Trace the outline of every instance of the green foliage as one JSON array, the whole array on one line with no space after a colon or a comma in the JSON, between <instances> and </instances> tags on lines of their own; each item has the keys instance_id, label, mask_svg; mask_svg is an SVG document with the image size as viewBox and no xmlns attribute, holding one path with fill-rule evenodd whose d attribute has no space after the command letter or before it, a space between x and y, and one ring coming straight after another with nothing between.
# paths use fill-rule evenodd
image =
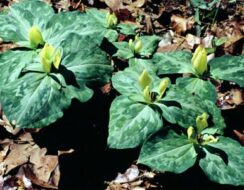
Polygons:
<instances>
[{"instance_id":1,"label":"green foliage","mask_svg":"<svg viewBox=\"0 0 244 190\"><path fill-rule=\"evenodd\" d=\"M97 45L90 38L84 39L81 36L73 34L68 41L63 41L61 45L63 52L59 70L53 67L51 68L51 73L46 73L42 66L38 53L31 51L10 51L1 55L0 60L3 73L2 77L8 76L3 81L9 81L6 83L1 83L0 100L3 105L4 111L10 121L16 120L16 127L31 128L42 127L54 122L63 115L62 111L70 105L72 98L75 98L82 102L89 100L94 92L86 86L94 82L103 83L108 81L112 69L107 58L105 53L101 51ZM74 49L70 47L77 47Z\"/></svg>"},{"instance_id":2,"label":"green foliage","mask_svg":"<svg viewBox=\"0 0 244 190\"><path fill-rule=\"evenodd\" d=\"M166 92L159 87L165 79L160 79L156 74L157 69L153 64L149 65L145 60L135 59L130 62L131 66L123 71L117 72L112 78L112 83L114 87L121 95L114 100L110 109L109 132L108 143L111 148L132 148L142 144L149 136L155 133L163 127L163 118L170 123L177 123L187 128L191 123L195 121L196 116L204 112L207 112L213 116L213 125L209 133L218 133L222 134L225 126L223 119L217 107L210 101L202 100L197 96L193 96L183 90L169 84ZM160 92L164 92L161 97ZM180 104L182 109L178 108Z\"/></svg>"},{"instance_id":3,"label":"green foliage","mask_svg":"<svg viewBox=\"0 0 244 190\"><path fill-rule=\"evenodd\" d=\"M187 91L191 93L199 96L203 99L207 99L215 102L217 97L216 98L217 92L216 94L215 86L211 83L211 79L218 80L224 80L231 81L236 83L242 87L244 86L243 76L244 72L244 56L224 56L219 58L215 58L208 62L209 70L201 75L198 74L194 68L191 58L192 58L192 54L188 52L182 51L178 51L176 52L162 53L158 53L154 54L152 61L158 68L158 75L171 74L188 74L188 76L183 78L177 78L176 84L178 87L186 89Z\"/></svg>"},{"instance_id":4,"label":"green foliage","mask_svg":"<svg viewBox=\"0 0 244 190\"><path fill-rule=\"evenodd\" d=\"M173 130L171 129L165 133L159 133L151 138L143 145L138 162L149 166L153 169L160 171L168 171L176 173L181 173L191 167L197 162L210 180L223 184L240 185L244 185L243 174L242 176L243 166L243 158L244 148L240 144L229 138L223 137L215 137L204 130L199 135L196 131L194 132L188 133L188 138L184 133L178 134Z\"/></svg>"},{"instance_id":5,"label":"green foliage","mask_svg":"<svg viewBox=\"0 0 244 190\"><path fill-rule=\"evenodd\" d=\"M47 4L38 0L24 0L19 3L14 4L7 13L0 15L0 23L3 25L0 29L0 36L5 41L9 41L14 42L23 47L27 47L27 49L21 50L12 50L0 54L0 101L3 106L4 112L10 121L15 121L16 127L27 128L34 128L47 126L63 116L63 110L69 107L73 98L75 98L82 102L88 101L93 95L93 90L89 87L94 84L101 85L109 81L112 70L108 57L99 47L105 35L105 28L94 27L95 20L87 14L83 14L76 12L55 14L52 8Z\"/></svg>"},{"instance_id":6,"label":"green foliage","mask_svg":"<svg viewBox=\"0 0 244 190\"><path fill-rule=\"evenodd\" d=\"M134 49L130 47L130 43L128 42L123 41L121 42L113 42L113 45L117 48L117 52L112 56L117 57L118 57L122 59L128 59L132 58L136 56L140 56L146 58L148 58L152 56L156 49L160 40L161 39L157 36L154 35L150 36L141 36L140 38L142 45L142 46L139 52L134 51Z\"/></svg>"}]
</instances>

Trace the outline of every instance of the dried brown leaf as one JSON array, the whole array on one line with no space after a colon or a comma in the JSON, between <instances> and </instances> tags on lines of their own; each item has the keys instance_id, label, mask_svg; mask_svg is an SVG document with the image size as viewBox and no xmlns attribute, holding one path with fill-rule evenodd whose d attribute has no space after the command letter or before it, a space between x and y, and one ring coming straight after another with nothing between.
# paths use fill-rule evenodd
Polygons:
<instances>
[{"instance_id":1,"label":"dried brown leaf","mask_svg":"<svg viewBox=\"0 0 244 190\"><path fill-rule=\"evenodd\" d=\"M176 33L180 34L186 32L188 30L192 29L192 28L194 24L194 22L195 22L193 17L187 18L181 17L183 16L175 15L174 14L171 16L171 20L172 26L176 32Z\"/></svg>"}]
</instances>

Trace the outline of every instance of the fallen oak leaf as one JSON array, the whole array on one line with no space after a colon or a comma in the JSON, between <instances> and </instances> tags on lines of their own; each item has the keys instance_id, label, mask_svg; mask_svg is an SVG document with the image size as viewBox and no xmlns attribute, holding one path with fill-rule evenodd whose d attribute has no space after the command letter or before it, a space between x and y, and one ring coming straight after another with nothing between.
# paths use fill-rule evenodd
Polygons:
<instances>
[{"instance_id":1,"label":"fallen oak leaf","mask_svg":"<svg viewBox=\"0 0 244 190\"><path fill-rule=\"evenodd\" d=\"M45 148L40 149L39 147L38 147L31 152L30 159L30 163L34 164L32 168L33 172L38 179L45 182L48 182L52 173L57 166L58 164L58 156L52 155L46 155L47 149Z\"/></svg>"},{"instance_id":2,"label":"fallen oak leaf","mask_svg":"<svg viewBox=\"0 0 244 190\"><path fill-rule=\"evenodd\" d=\"M176 32L176 33L180 34L186 32L188 30L192 29L195 22L194 18L192 17L187 18L187 19L181 16L175 15L174 14L171 16L171 20L172 26Z\"/></svg>"}]
</instances>

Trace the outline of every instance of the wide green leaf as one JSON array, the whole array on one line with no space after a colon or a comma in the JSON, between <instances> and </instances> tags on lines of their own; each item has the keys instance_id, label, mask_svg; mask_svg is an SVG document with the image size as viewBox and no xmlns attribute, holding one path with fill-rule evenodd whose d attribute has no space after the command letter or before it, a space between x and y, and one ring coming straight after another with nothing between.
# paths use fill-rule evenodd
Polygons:
<instances>
[{"instance_id":1,"label":"wide green leaf","mask_svg":"<svg viewBox=\"0 0 244 190\"><path fill-rule=\"evenodd\" d=\"M175 52L170 52L160 53L156 53L153 57L153 63L155 63L158 67L159 71L158 72L159 75L164 74L186 73L192 73L194 74L195 72L191 64L191 62L192 54L188 52L184 51L177 51Z\"/></svg>"},{"instance_id":2,"label":"wide green leaf","mask_svg":"<svg viewBox=\"0 0 244 190\"><path fill-rule=\"evenodd\" d=\"M139 158L138 163L140 163L148 166L155 170L160 171L168 171L176 173L181 173L183 172L195 164L197 156L193 143L188 140L185 136L181 136L170 130L166 137L160 135L150 138L143 146Z\"/></svg>"},{"instance_id":3,"label":"wide green leaf","mask_svg":"<svg viewBox=\"0 0 244 190\"><path fill-rule=\"evenodd\" d=\"M92 39L88 37L84 39L80 36L76 34L72 34L68 41L63 41L59 44L63 45L56 47L63 50L62 53L61 63L59 69L52 69L50 74L45 73L44 71L38 54L33 51L24 51L8 52L1 55L3 61L0 65L4 72L3 77L7 77L4 81L9 80L7 84L1 84L0 89L0 102L2 103L5 114L11 121L16 120L18 127L26 128L41 127L46 126L55 121L63 115L63 110L69 106L73 98L75 98L82 102L88 101L91 97L94 91L87 87L93 84L99 85L107 83L111 76L112 68L106 54L102 51ZM13 58L7 59L14 55L17 55Z\"/></svg>"},{"instance_id":4,"label":"wide green leaf","mask_svg":"<svg viewBox=\"0 0 244 190\"><path fill-rule=\"evenodd\" d=\"M114 42L113 45L117 48L117 52L112 56L117 57L118 57L122 59L129 59L133 57L134 57L134 53L132 51L129 47L129 46L128 42L123 41L121 42Z\"/></svg>"},{"instance_id":5,"label":"wide green leaf","mask_svg":"<svg viewBox=\"0 0 244 190\"><path fill-rule=\"evenodd\" d=\"M155 35L150 35L152 36L141 36L140 38L142 42L142 48L140 52L140 55L144 57L149 57L153 55L153 54L156 50L158 46L158 44L161 39L160 37Z\"/></svg>"},{"instance_id":6,"label":"wide green leaf","mask_svg":"<svg viewBox=\"0 0 244 190\"><path fill-rule=\"evenodd\" d=\"M108 144L110 148L124 149L125 148L133 148L138 146L142 144L149 136L157 131L161 128L163 124L159 114L156 112L149 106L145 104L138 103L131 100L125 96L118 96L113 102L110 109L109 130Z\"/></svg>"},{"instance_id":7,"label":"wide green leaf","mask_svg":"<svg viewBox=\"0 0 244 190\"><path fill-rule=\"evenodd\" d=\"M176 81L176 86L187 91L192 94L195 95L199 96L200 98L209 100L213 102L216 102L217 96L216 90L214 85L211 82L203 80L204 79L189 77L185 77L183 78L178 78Z\"/></svg>"},{"instance_id":8,"label":"wide green leaf","mask_svg":"<svg viewBox=\"0 0 244 190\"><path fill-rule=\"evenodd\" d=\"M210 71L211 75L213 78L218 80L218 79L230 81L234 82L238 84L242 87L244 87L244 55L239 55L241 56L223 56L218 58L212 59L209 63L210 67Z\"/></svg>"},{"instance_id":9,"label":"wide green leaf","mask_svg":"<svg viewBox=\"0 0 244 190\"><path fill-rule=\"evenodd\" d=\"M190 126L194 126L196 122L196 117L200 115L205 112L209 115L213 124L211 127L205 130L209 130L209 133L213 134L218 133L222 134L225 127L225 123L220 111L213 102L212 102L208 100L204 100L197 96L194 96L187 92L182 89L171 87L164 98L164 100L172 101L176 101L180 104L182 108L180 109L174 110L174 114L176 118L177 123L181 126L187 128Z\"/></svg>"},{"instance_id":10,"label":"wide green leaf","mask_svg":"<svg viewBox=\"0 0 244 190\"><path fill-rule=\"evenodd\" d=\"M218 183L223 184L240 185L244 185L244 177L243 173L244 169L244 147L243 147L237 142L229 138L223 137L219 137L219 141L216 143L210 143L209 146L219 149L225 152L228 157L226 162L222 159L220 155L211 153L205 147L204 149L206 153L206 156L202 159L200 161L200 166L209 179Z\"/></svg>"},{"instance_id":11,"label":"wide green leaf","mask_svg":"<svg viewBox=\"0 0 244 190\"><path fill-rule=\"evenodd\" d=\"M33 63L35 61L33 61L37 54L35 53L37 52L29 51L9 51L0 54L0 72L1 70L0 79L0 88L8 83L13 81L17 79L20 75L22 71L29 63Z\"/></svg>"},{"instance_id":12,"label":"wide green leaf","mask_svg":"<svg viewBox=\"0 0 244 190\"><path fill-rule=\"evenodd\" d=\"M28 31L30 27L34 25L40 27L40 29L46 28L46 24L49 19L54 15L54 12L50 5L41 1L37 0L24 0L19 3L13 4L8 13L8 14L4 15L0 15L0 37L5 41L9 41L16 42L21 45L28 47L30 47L29 41L28 38Z\"/></svg>"},{"instance_id":13,"label":"wide green leaf","mask_svg":"<svg viewBox=\"0 0 244 190\"><path fill-rule=\"evenodd\" d=\"M112 67L108 58L105 52L101 50L92 37L84 37L76 34L72 34L69 38L69 40L66 40L61 43L61 46L64 47L64 51L63 59L61 63L67 70L72 72L75 76L76 80L81 87L84 84L90 84L95 82L101 84L107 83L111 77Z\"/></svg>"},{"instance_id":14,"label":"wide green leaf","mask_svg":"<svg viewBox=\"0 0 244 190\"><path fill-rule=\"evenodd\" d=\"M10 121L16 121L16 127L27 128L34 128L39 127L46 126L55 121L63 115L63 109L67 108L70 104L73 97L77 97L77 94L73 94L71 89L65 84L61 84L55 80L52 76L49 76L44 73L28 73L19 79L12 82L7 85L2 87L0 93L0 101L3 105L4 112ZM92 94L90 91L87 96L87 92L83 90L80 90L80 95L84 95L84 101L90 98ZM66 98L65 91L69 91L69 97Z\"/></svg>"},{"instance_id":15,"label":"wide green leaf","mask_svg":"<svg viewBox=\"0 0 244 190\"><path fill-rule=\"evenodd\" d=\"M147 70L150 76L153 80L153 83L158 81L159 79L156 75L156 70L154 66L152 65L148 65L148 63L141 59L131 59L130 62L130 67L126 68L124 71L120 71L113 75L112 80L113 87L121 94L130 97L138 97L137 101L142 101L141 97L142 99L143 90L139 84L139 77L145 68Z\"/></svg>"}]
</instances>

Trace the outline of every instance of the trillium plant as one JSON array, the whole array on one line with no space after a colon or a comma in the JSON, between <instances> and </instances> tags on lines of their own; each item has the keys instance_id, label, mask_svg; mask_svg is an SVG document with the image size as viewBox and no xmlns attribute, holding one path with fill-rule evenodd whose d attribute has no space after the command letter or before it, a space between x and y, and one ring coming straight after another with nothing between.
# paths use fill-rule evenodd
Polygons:
<instances>
[{"instance_id":1,"label":"trillium plant","mask_svg":"<svg viewBox=\"0 0 244 190\"><path fill-rule=\"evenodd\" d=\"M141 147L138 163L146 165L157 171L181 173L197 163L209 179L220 184L244 185L244 148L237 142L225 136L226 125L220 109L215 105L217 97L216 88L214 84L218 84L225 80L233 82L244 88L244 56L226 56L218 57L208 61L206 49L200 45L193 54L186 51L165 52L165 53L156 52L161 37L154 35L145 35L137 29L136 25L121 22L116 14L110 11L94 9L88 9L83 13L77 11L56 13L50 5L40 0L22 0L0 14L0 37L4 42L13 43L18 47L0 53L0 101L5 115L14 127L25 128L39 128L50 125L63 116L63 111L69 107L74 98L82 102L90 100L93 95L93 89L112 82L112 88L119 93L111 103L108 128L109 132L107 143L110 148L123 149ZM115 60L121 60L128 63L128 67L123 70L117 71L112 66ZM118 37L122 35L126 38L122 41ZM172 80L177 75L176 83ZM111 54L110 49L115 50Z\"/></svg>"},{"instance_id":2,"label":"trillium plant","mask_svg":"<svg viewBox=\"0 0 244 190\"><path fill-rule=\"evenodd\" d=\"M191 53L184 51L161 53L155 53L153 59L149 61L157 65L158 69L158 75L173 74L189 74L185 77L179 77L176 81L176 85L181 88L183 88L193 94L196 94L204 99L207 99L216 102L217 94L215 88L214 83L223 81L223 80L237 83L240 87L244 87L244 56L228 56L230 55L220 57L207 61L207 53L204 47L200 46L194 51L196 52L192 55Z\"/></svg>"},{"instance_id":3,"label":"trillium plant","mask_svg":"<svg viewBox=\"0 0 244 190\"><path fill-rule=\"evenodd\" d=\"M16 43L20 48L24 47L27 49L21 49L11 50L0 54L0 66L1 70L0 79L0 102L2 103L4 111L8 118L16 127L29 128L33 128L46 126L54 122L63 115L63 110L69 107L72 99L75 98L82 102L89 100L94 92L89 87L95 83L101 85L108 82L112 71L108 57L100 48L102 41L108 32L118 34L114 28L119 27L125 29L122 31L133 33L135 27L122 23L118 23L117 17L113 14L108 13L95 10L91 10L86 13L72 12L61 12L56 14L52 8L48 4L38 0L24 0L19 3L14 4L10 9L0 15L0 36L4 41ZM101 22L105 25L96 24ZM100 18L100 13L104 16Z\"/></svg>"}]
</instances>

